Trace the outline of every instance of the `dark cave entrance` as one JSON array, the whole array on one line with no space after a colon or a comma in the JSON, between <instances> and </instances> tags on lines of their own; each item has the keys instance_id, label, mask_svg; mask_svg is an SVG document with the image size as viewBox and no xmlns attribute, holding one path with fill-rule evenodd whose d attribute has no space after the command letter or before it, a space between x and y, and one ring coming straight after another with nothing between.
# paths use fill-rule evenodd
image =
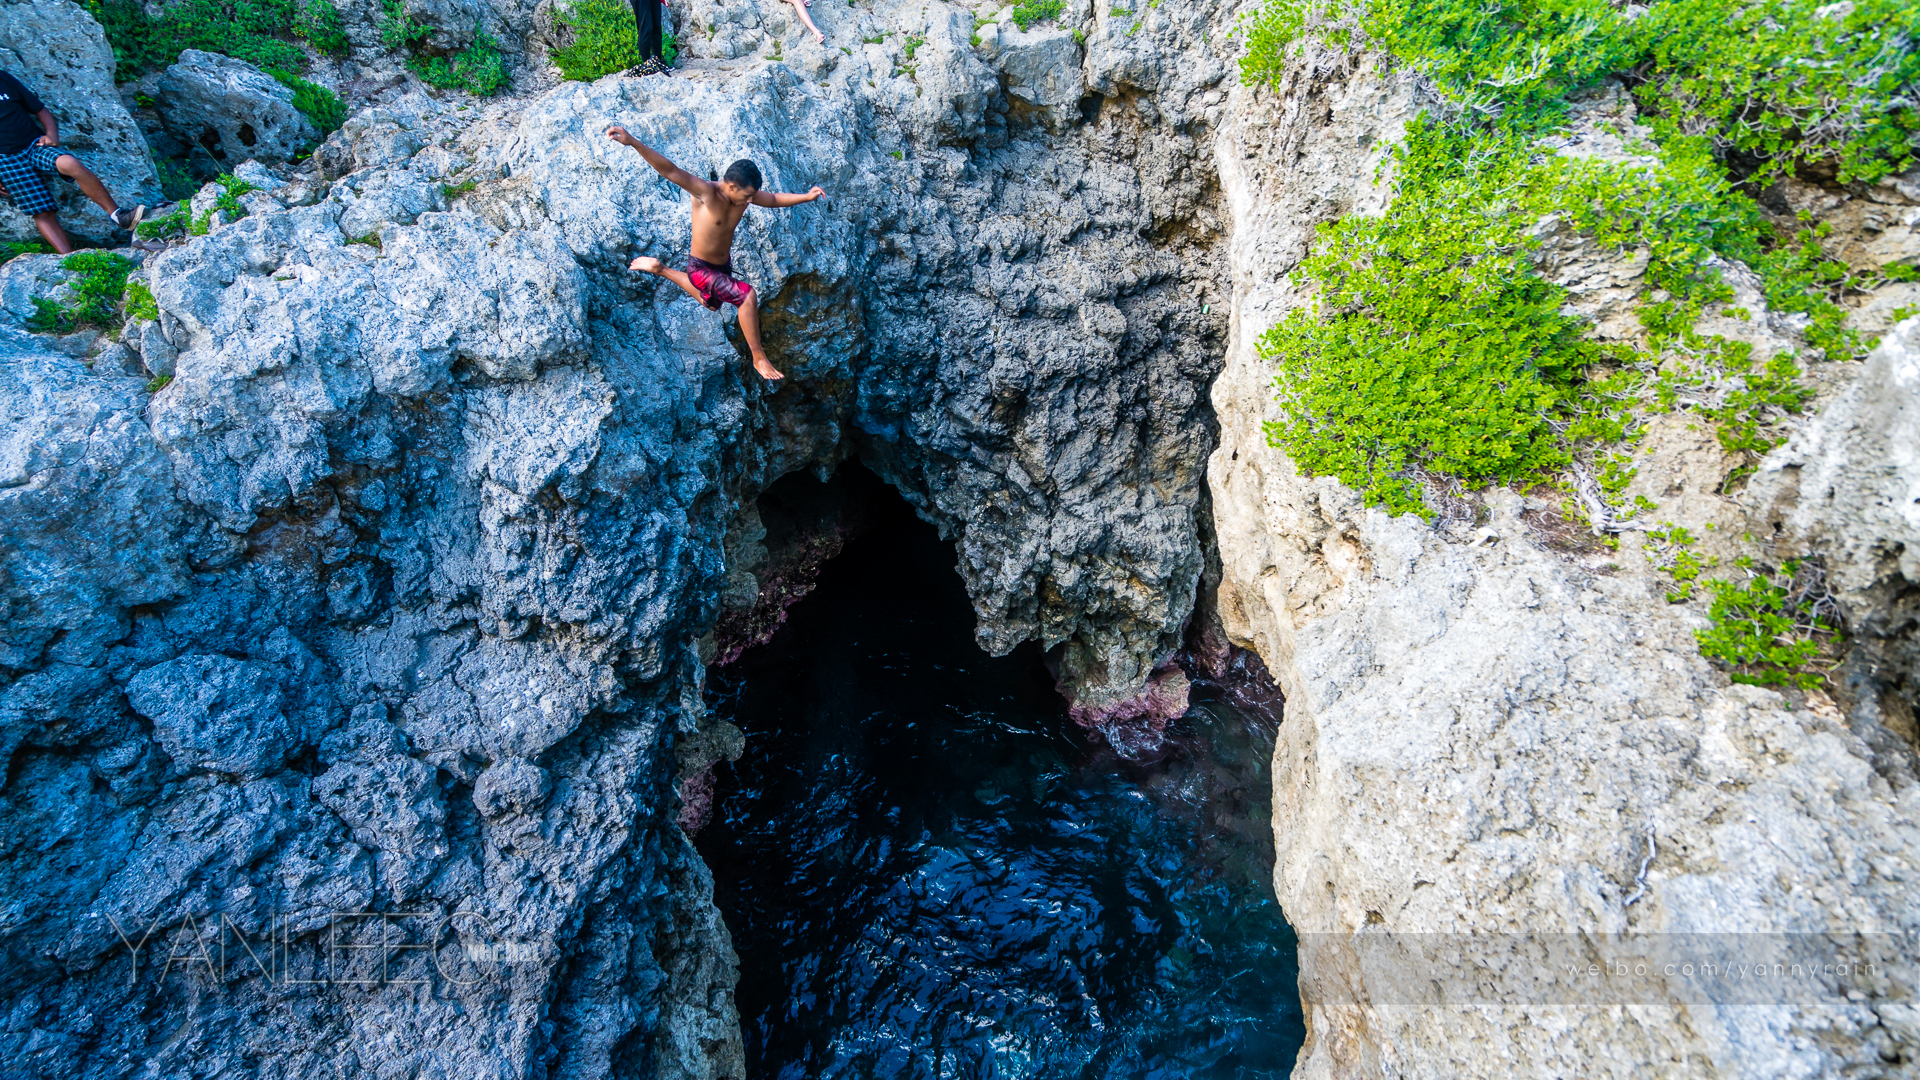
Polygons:
<instances>
[{"instance_id":1,"label":"dark cave entrance","mask_svg":"<svg viewBox=\"0 0 1920 1080\"><path fill-rule=\"evenodd\" d=\"M949 545L873 474L851 465L826 485L804 474L783 479L761 503L772 548L797 521L861 523L771 639L710 672L708 707L746 732L745 756L718 766L712 819L695 837L740 958L739 1004L751 1077L1285 1077L1303 1040L1294 939L1272 895L1269 763L1277 714L1236 705L1223 687L1202 681L1160 760L1134 764L1093 743L1069 719L1035 645L993 659L973 643L974 618Z\"/></svg>"}]
</instances>

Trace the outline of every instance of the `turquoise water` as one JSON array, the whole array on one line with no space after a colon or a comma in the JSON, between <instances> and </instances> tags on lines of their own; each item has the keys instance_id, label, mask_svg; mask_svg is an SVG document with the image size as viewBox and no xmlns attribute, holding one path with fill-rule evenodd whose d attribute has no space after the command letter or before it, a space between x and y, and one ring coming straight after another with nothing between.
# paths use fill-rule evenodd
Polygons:
<instances>
[{"instance_id":1,"label":"turquoise water","mask_svg":"<svg viewBox=\"0 0 1920 1080\"><path fill-rule=\"evenodd\" d=\"M1302 1041L1294 939L1270 893L1269 760L1277 715L1202 682L1160 761L1131 764L1091 741L1069 721L1036 650L989 658L973 644L973 617L948 546L892 496L873 525L832 562L774 639L710 674L710 706L747 732L746 756L720 768L714 818L695 838L716 877L716 895L742 961L738 1002L748 1044L749 1078L1034 1077L1249 1078L1286 1076Z\"/></svg>"}]
</instances>

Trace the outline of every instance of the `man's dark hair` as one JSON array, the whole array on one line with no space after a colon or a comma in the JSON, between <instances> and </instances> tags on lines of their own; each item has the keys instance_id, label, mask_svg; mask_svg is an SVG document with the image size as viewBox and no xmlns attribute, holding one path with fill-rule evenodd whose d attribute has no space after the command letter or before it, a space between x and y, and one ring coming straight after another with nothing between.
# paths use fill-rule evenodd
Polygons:
<instances>
[{"instance_id":1,"label":"man's dark hair","mask_svg":"<svg viewBox=\"0 0 1920 1080\"><path fill-rule=\"evenodd\" d=\"M756 192L762 188L762 176L756 165L750 160L740 159L729 165L722 180Z\"/></svg>"}]
</instances>

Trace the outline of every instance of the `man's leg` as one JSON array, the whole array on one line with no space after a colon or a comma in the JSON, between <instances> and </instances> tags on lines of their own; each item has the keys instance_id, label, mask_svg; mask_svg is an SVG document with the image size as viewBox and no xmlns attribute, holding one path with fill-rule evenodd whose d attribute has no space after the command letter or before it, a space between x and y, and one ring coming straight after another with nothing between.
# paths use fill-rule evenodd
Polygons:
<instances>
[{"instance_id":1,"label":"man's leg","mask_svg":"<svg viewBox=\"0 0 1920 1080\"><path fill-rule=\"evenodd\" d=\"M74 181L85 195L110 215L115 214L119 208L98 177L73 154L64 154L56 159L56 168L60 174Z\"/></svg>"},{"instance_id":2,"label":"man's leg","mask_svg":"<svg viewBox=\"0 0 1920 1080\"><path fill-rule=\"evenodd\" d=\"M704 305L705 301L686 273L668 268L658 258L642 256L636 259L630 265L630 269L662 277L675 283L691 296Z\"/></svg>"},{"instance_id":3,"label":"man's leg","mask_svg":"<svg viewBox=\"0 0 1920 1080\"><path fill-rule=\"evenodd\" d=\"M67 235L59 223L56 211L47 211L34 216L33 220L42 236L56 252L63 255L72 253L73 247Z\"/></svg>"},{"instance_id":4,"label":"man's leg","mask_svg":"<svg viewBox=\"0 0 1920 1080\"><path fill-rule=\"evenodd\" d=\"M762 346L757 308L757 290L750 290L744 301L739 306L739 324L750 350L753 366L758 373L768 380L777 380L785 378L771 363Z\"/></svg>"}]
</instances>

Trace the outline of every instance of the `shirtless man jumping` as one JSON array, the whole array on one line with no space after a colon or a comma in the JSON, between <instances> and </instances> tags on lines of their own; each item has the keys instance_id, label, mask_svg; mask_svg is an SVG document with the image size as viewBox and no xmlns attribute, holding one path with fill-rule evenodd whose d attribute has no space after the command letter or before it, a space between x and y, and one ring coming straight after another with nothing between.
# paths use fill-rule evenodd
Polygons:
<instances>
[{"instance_id":1,"label":"shirtless man jumping","mask_svg":"<svg viewBox=\"0 0 1920 1080\"><path fill-rule=\"evenodd\" d=\"M748 206L790 207L819 199L825 193L817 185L805 194L771 193L760 191L762 178L755 164L744 159L732 163L718 184L699 179L616 126L607 130L608 137L637 151L657 172L692 195L692 253L686 272L669 269L659 259L645 255L631 262L630 269L663 277L672 281L711 310L718 311L723 302L738 306L740 327L748 345L755 370L768 381L785 378L770 362L761 344L756 296L751 285L734 277L729 257L734 233Z\"/></svg>"}]
</instances>

